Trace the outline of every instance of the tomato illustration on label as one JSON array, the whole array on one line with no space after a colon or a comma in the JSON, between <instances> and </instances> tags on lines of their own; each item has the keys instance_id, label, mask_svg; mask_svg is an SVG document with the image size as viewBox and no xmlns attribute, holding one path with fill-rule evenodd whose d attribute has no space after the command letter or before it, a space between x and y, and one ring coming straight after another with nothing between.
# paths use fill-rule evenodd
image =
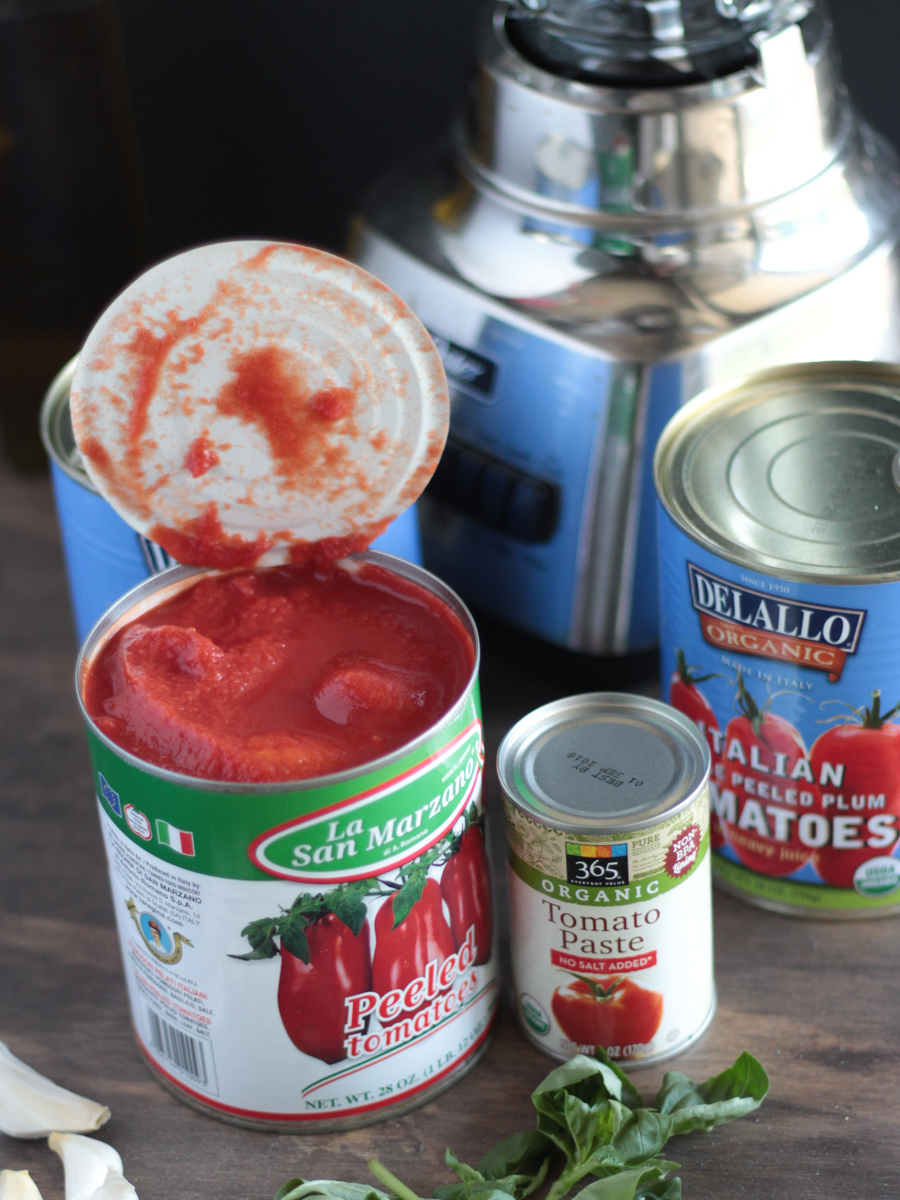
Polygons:
<instances>
[{"instance_id":1,"label":"tomato illustration on label","mask_svg":"<svg viewBox=\"0 0 900 1200\"><path fill-rule=\"evenodd\" d=\"M722 735L716 715L709 701L696 685L710 679L721 677L716 673L696 674L696 666L687 664L683 649L676 648L676 669L670 680L669 703L698 725L708 744L711 757L711 785L718 787L724 778L724 770L721 759ZM715 811L710 812L710 842L713 850L723 846L726 840Z\"/></svg>"},{"instance_id":2,"label":"tomato illustration on label","mask_svg":"<svg viewBox=\"0 0 900 1200\"><path fill-rule=\"evenodd\" d=\"M489 870L478 813L474 805L467 810L464 821L423 854L386 875L345 882L322 894L301 893L278 917L253 920L241 931L251 944L249 953L229 957L246 960L282 957L277 1000L282 1023L291 1041L304 1053L330 1064L374 1050L359 1048L380 1043L377 1027L372 1039L365 1036L370 1014L375 1013L383 1031L411 1019L451 989L460 971L491 960L492 914ZM437 1017L414 1032L424 1034ZM369 908L375 913L370 931ZM443 867L439 882L435 872Z\"/></svg>"},{"instance_id":3,"label":"tomato illustration on label","mask_svg":"<svg viewBox=\"0 0 900 1200\"><path fill-rule=\"evenodd\" d=\"M442 896L450 916L450 925L455 949L460 950L470 927L474 925L476 950L475 965L487 963L491 957L493 932L493 915L490 874L482 830L476 823L467 828L460 839L457 851L451 855L444 869L440 884Z\"/></svg>"},{"instance_id":4,"label":"tomato illustration on label","mask_svg":"<svg viewBox=\"0 0 900 1200\"><path fill-rule=\"evenodd\" d=\"M308 962L290 952L282 941L278 1001L278 1007L284 1028L294 1045L304 1053L330 1064L346 1058L344 999L371 987L372 966L370 952L369 926L365 922L357 935L333 913L327 913L312 923L306 930L309 958Z\"/></svg>"},{"instance_id":5,"label":"tomato illustration on label","mask_svg":"<svg viewBox=\"0 0 900 1200\"><path fill-rule=\"evenodd\" d=\"M833 782L829 788L821 787L818 811L830 822L830 840L813 851L812 862L825 883L846 888L853 887L854 873L861 864L875 857L891 854L897 842L900 817L900 725L890 723L900 710L900 703L882 714L880 691L874 690L870 707L848 708L852 716L821 734L811 748L810 763L817 778L830 778Z\"/></svg>"},{"instance_id":6,"label":"tomato illustration on label","mask_svg":"<svg viewBox=\"0 0 900 1200\"><path fill-rule=\"evenodd\" d=\"M663 997L661 993L640 986L627 976L595 977L573 973L573 980L556 988L551 1003L553 1015L566 1038L579 1045L603 1048L611 1057L627 1058L636 1053L645 1052L660 1027L663 1013Z\"/></svg>"},{"instance_id":7,"label":"tomato illustration on label","mask_svg":"<svg viewBox=\"0 0 900 1200\"><path fill-rule=\"evenodd\" d=\"M368 881L342 885L327 894L300 894L289 908L276 917L254 920L241 930L252 946L248 954L228 956L246 961L281 957L278 997L279 1012L287 1035L301 1052L330 1064L347 1057L344 1043L345 999L371 987L372 967L365 897L370 885Z\"/></svg>"},{"instance_id":8,"label":"tomato illustration on label","mask_svg":"<svg viewBox=\"0 0 900 1200\"><path fill-rule=\"evenodd\" d=\"M419 895L406 909L408 902L400 891L383 903L375 917L376 945L373 960L372 989L383 997L392 991L401 992L414 980L424 977L429 963L436 961L439 967L455 950L452 932L443 914L441 888L435 879L426 879Z\"/></svg>"},{"instance_id":9,"label":"tomato illustration on label","mask_svg":"<svg viewBox=\"0 0 900 1200\"><path fill-rule=\"evenodd\" d=\"M740 714L731 719L726 727L723 748L724 777L717 804L719 818L728 843L744 865L762 874L777 876L789 874L805 864L812 854L812 848L800 839L800 821L803 814L814 810L819 798L801 734L788 720L769 711L771 698L760 708L745 685L743 674L739 669L737 676L737 698Z\"/></svg>"}]
</instances>

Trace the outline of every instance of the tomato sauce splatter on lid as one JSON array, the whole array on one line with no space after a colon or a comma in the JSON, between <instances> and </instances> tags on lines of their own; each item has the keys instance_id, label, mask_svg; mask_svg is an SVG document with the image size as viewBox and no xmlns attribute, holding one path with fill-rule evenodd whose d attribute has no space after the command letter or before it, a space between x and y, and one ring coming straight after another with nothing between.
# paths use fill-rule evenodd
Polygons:
<instances>
[{"instance_id":1,"label":"tomato sauce splatter on lid","mask_svg":"<svg viewBox=\"0 0 900 1200\"><path fill-rule=\"evenodd\" d=\"M73 428L88 471L96 487L131 526L160 544L181 563L223 568L331 560L364 548L416 499L433 472L446 439L449 411L446 382L438 355L424 327L400 299L362 269L327 253L289 244L242 241L199 247L158 264L131 284L100 317L82 349L71 392Z\"/></svg>"}]
</instances>

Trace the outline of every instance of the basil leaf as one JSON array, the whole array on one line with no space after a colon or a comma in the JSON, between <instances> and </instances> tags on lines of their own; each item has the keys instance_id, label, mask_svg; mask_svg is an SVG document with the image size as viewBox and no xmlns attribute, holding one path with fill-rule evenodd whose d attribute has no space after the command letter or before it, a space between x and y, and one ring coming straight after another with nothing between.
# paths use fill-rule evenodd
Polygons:
<instances>
[{"instance_id":1,"label":"basil leaf","mask_svg":"<svg viewBox=\"0 0 900 1200\"><path fill-rule=\"evenodd\" d=\"M634 1200L681 1200L682 1187L681 1178L677 1176L669 1179L662 1179L641 1183L636 1190Z\"/></svg>"},{"instance_id":2,"label":"basil leaf","mask_svg":"<svg viewBox=\"0 0 900 1200\"><path fill-rule=\"evenodd\" d=\"M452 1150L448 1148L445 1154L445 1161L460 1177L463 1182L459 1184L437 1186L432 1191L437 1200L468 1200L475 1195L482 1199L486 1194L498 1192L510 1196L515 1196L524 1185L530 1185L529 1191L539 1185L534 1182L532 1171L526 1174L510 1172L505 1175L486 1180L482 1171L460 1162ZM538 1174L543 1180L543 1173L539 1170Z\"/></svg>"},{"instance_id":3,"label":"basil leaf","mask_svg":"<svg viewBox=\"0 0 900 1200\"><path fill-rule=\"evenodd\" d=\"M283 1185L277 1192L272 1200L285 1200L299 1189L305 1185L305 1181L299 1177L294 1177Z\"/></svg>"},{"instance_id":4,"label":"basil leaf","mask_svg":"<svg viewBox=\"0 0 900 1200\"><path fill-rule=\"evenodd\" d=\"M523 1200L542 1186L548 1173L553 1153L549 1153L543 1161L536 1172L530 1178L527 1174L522 1177L525 1185L518 1190L518 1196Z\"/></svg>"},{"instance_id":5,"label":"basil leaf","mask_svg":"<svg viewBox=\"0 0 900 1200\"><path fill-rule=\"evenodd\" d=\"M598 1049L596 1057L578 1055L550 1073L532 1094L533 1104L536 1097L564 1089L574 1093L590 1104L607 1099L614 1099L629 1108L640 1108L643 1102L637 1090L622 1070L610 1061L604 1051Z\"/></svg>"},{"instance_id":6,"label":"basil leaf","mask_svg":"<svg viewBox=\"0 0 900 1200\"><path fill-rule=\"evenodd\" d=\"M456 1183L458 1184L439 1185L432 1187L432 1196L438 1200L466 1200L467 1190L465 1183Z\"/></svg>"},{"instance_id":7,"label":"basil leaf","mask_svg":"<svg viewBox=\"0 0 900 1200\"><path fill-rule=\"evenodd\" d=\"M595 1056L601 1064L601 1072L606 1086L612 1097L630 1109L635 1109L643 1106L642 1097L627 1074L614 1062L610 1060L605 1051L598 1047L595 1051Z\"/></svg>"},{"instance_id":8,"label":"basil leaf","mask_svg":"<svg viewBox=\"0 0 900 1200\"><path fill-rule=\"evenodd\" d=\"M604 1135L605 1131L601 1131L597 1108L590 1106L576 1096L564 1093L563 1113L575 1151L573 1158L576 1163L583 1163L589 1158L599 1138L602 1144L611 1139Z\"/></svg>"},{"instance_id":9,"label":"basil leaf","mask_svg":"<svg viewBox=\"0 0 900 1200\"><path fill-rule=\"evenodd\" d=\"M551 1071L538 1086L532 1094L532 1099L538 1096L568 1088L597 1073L598 1065L596 1060L585 1055L576 1055L572 1059Z\"/></svg>"},{"instance_id":10,"label":"basil leaf","mask_svg":"<svg viewBox=\"0 0 900 1200\"><path fill-rule=\"evenodd\" d=\"M486 1154L478 1164L478 1170L484 1179L496 1179L515 1174L533 1176L546 1169L553 1147L546 1135L535 1129L523 1131L512 1135L501 1142Z\"/></svg>"},{"instance_id":11,"label":"basil leaf","mask_svg":"<svg viewBox=\"0 0 900 1200\"><path fill-rule=\"evenodd\" d=\"M574 1200L634 1200L636 1190L641 1181L643 1173L642 1169L633 1169L603 1178L593 1182L576 1194Z\"/></svg>"},{"instance_id":12,"label":"basil leaf","mask_svg":"<svg viewBox=\"0 0 900 1200\"><path fill-rule=\"evenodd\" d=\"M386 1193L367 1185L328 1180L322 1180L307 1182L298 1177L287 1182L276 1194L273 1200L302 1200L309 1196L322 1196L334 1200L390 1200Z\"/></svg>"},{"instance_id":13,"label":"basil leaf","mask_svg":"<svg viewBox=\"0 0 900 1200\"><path fill-rule=\"evenodd\" d=\"M704 1083L694 1084L680 1072L667 1072L653 1106L661 1112L672 1114L674 1119L672 1135L687 1133L696 1130L708 1131L719 1125L745 1115L758 1108L768 1091L768 1078L760 1063L745 1050L732 1066Z\"/></svg>"},{"instance_id":14,"label":"basil leaf","mask_svg":"<svg viewBox=\"0 0 900 1200\"><path fill-rule=\"evenodd\" d=\"M628 1165L637 1165L643 1161L654 1157L662 1150L672 1132L674 1121L672 1117L646 1109L633 1111L612 1140L623 1162Z\"/></svg>"},{"instance_id":15,"label":"basil leaf","mask_svg":"<svg viewBox=\"0 0 900 1200\"><path fill-rule=\"evenodd\" d=\"M458 1174L463 1181L470 1182L484 1182L484 1175L478 1170L460 1162L454 1152L448 1147L445 1153L445 1162L449 1166Z\"/></svg>"},{"instance_id":16,"label":"basil leaf","mask_svg":"<svg viewBox=\"0 0 900 1200\"><path fill-rule=\"evenodd\" d=\"M648 1159L638 1164L624 1164L616 1157L615 1161L611 1160L594 1168L590 1173L600 1178L605 1178L611 1175L639 1169L643 1172L642 1179L646 1182L664 1178L670 1171L679 1169L679 1163L659 1158Z\"/></svg>"},{"instance_id":17,"label":"basil leaf","mask_svg":"<svg viewBox=\"0 0 900 1200\"><path fill-rule=\"evenodd\" d=\"M597 1142L602 1143L611 1143L630 1114L630 1110L615 1100L609 1100L595 1107L597 1126Z\"/></svg>"},{"instance_id":18,"label":"basil leaf","mask_svg":"<svg viewBox=\"0 0 900 1200\"><path fill-rule=\"evenodd\" d=\"M515 1190L516 1184L511 1181L525 1178L516 1176L508 1180L463 1182L455 1185L440 1185L432 1189L434 1197L438 1200L472 1200L476 1197L480 1200L488 1200L492 1197L496 1200L509 1200L509 1196L515 1196Z\"/></svg>"},{"instance_id":19,"label":"basil leaf","mask_svg":"<svg viewBox=\"0 0 900 1200\"><path fill-rule=\"evenodd\" d=\"M507 1200L516 1193L512 1189L508 1190L498 1187L498 1181L483 1181L471 1183L462 1183L445 1187L439 1186L433 1189L434 1196L439 1200L495 1200Z\"/></svg>"}]
</instances>

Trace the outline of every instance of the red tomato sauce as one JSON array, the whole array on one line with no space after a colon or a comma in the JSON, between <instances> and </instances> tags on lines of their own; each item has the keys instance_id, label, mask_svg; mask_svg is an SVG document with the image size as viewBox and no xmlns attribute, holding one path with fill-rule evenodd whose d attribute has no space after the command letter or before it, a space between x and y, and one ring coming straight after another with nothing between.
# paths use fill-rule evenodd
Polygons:
<instances>
[{"instance_id":1,"label":"red tomato sauce","mask_svg":"<svg viewBox=\"0 0 900 1200\"><path fill-rule=\"evenodd\" d=\"M474 666L474 645L461 622L445 603L420 586L370 563L356 570L298 565L207 578L122 627L102 648L89 669L84 688L85 707L100 730L123 749L152 764L201 778L250 783L286 781L316 777L364 764L401 747L435 724L463 693Z\"/></svg>"}]
</instances>

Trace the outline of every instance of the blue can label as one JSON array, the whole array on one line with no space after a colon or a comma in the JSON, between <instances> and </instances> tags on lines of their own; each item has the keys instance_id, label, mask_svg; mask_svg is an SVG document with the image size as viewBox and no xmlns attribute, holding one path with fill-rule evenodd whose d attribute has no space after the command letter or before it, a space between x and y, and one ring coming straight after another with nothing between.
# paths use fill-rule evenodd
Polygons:
<instances>
[{"instance_id":1,"label":"blue can label","mask_svg":"<svg viewBox=\"0 0 900 1200\"><path fill-rule=\"evenodd\" d=\"M900 647L896 634L900 583L832 585L792 581L737 566L699 547L660 510L662 696L701 726L712 752L711 821L714 872L723 882L760 903L803 910L859 910L900 904Z\"/></svg>"}]
</instances>

